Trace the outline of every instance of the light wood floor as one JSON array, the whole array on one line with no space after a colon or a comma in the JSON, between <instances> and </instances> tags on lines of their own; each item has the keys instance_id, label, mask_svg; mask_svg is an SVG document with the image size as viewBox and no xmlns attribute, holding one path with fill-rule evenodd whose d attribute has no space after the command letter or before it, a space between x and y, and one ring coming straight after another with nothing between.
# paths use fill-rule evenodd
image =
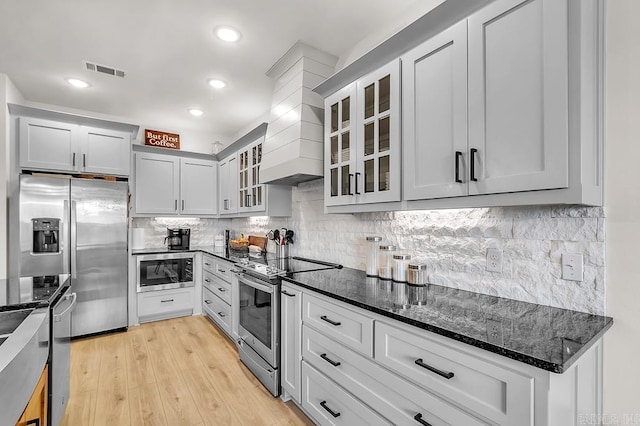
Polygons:
<instances>
[{"instance_id":1,"label":"light wood floor","mask_svg":"<svg viewBox=\"0 0 640 426\"><path fill-rule=\"evenodd\" d=\"M62 425L77 426L106 425L110 426L135 425L307 425L313 424L292 402L284 403L278 398L272 397L240 361L234 344L203 316L192 316L130 327L129 331L72 341L71 349L71 372L70 395Z\"/></svg>"}]
</instances>

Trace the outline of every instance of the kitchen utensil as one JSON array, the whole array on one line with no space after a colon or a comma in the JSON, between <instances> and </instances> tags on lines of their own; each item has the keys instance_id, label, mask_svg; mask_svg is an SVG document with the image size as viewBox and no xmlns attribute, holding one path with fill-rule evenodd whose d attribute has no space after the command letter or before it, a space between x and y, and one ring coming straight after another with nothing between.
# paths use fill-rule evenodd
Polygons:
<instances>
[{"instance_id":1,"label":"kitchen utensil","mask_svg":"<svg viewBox=\"0 0 640 426\"><path fill-rule=\"evenodd\" d=\"M286 243L287 244L293 244L294 242L293 238L294 236L294 231L292 230L287 230L285 235Z\"/></svg>"},{"instance_id":2,"label":"kitchen utensil","mask_svg":"<svg viewBox=\"0 0 640 426\"><path fill-rule=\"evenodd\" d=\"M280 232L277 228L274 232L273 230L273 239L276 243L278 246L280 243Z\"/></svg>"},{"instance_id":3,"label":"kitchen utensil","mask_svg":"<svg viewBox=\"0 0 640 426\"><path fill-rule=\"evenodd\" d=\"M271 240L275 240L274 233L273 229L272 231L271 229L266 236L267 238L267 239Z\"/></svg>"}]
</instances>

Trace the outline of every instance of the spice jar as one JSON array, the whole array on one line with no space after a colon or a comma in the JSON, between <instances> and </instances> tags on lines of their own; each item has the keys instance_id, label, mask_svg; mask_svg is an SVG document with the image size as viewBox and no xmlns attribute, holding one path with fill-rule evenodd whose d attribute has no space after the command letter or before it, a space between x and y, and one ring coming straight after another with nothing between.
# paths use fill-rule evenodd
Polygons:
<instances>
[{"instance_id":1,"label":"spice jar","mask_svg":"<svg viewBox=\"0 0 640 426\"><path fill-rule=\"evenodd\" d=\"M407 279L408 283L418 285L424 285L428 284L427 277L427 268L425 264L419 263L409 263L407 269Z\"/></svg>"},{"instance_id":2,"label":"spice jar","mask_svg":"<svg viewBox=\"0 0 640 426\"><path fill-rule=\"evenodd\" d=\"M379 245L378 268L378 274L379 278L383 279L392 280L393 262L393 255L396 250L396 246L392 245Z\"/></svg>"},{"instance_id":3,"label":"spice jar","mask_svg":"<svg viewBox=\"0 0 640 426\"><path fill-rule=\"evenodd\" d=\"M378 265L379 247L382 237L376 236L370 236L365 238L368 244L368 254L366 264L366 275L376 277L378 276Z\"/></svg>"},{"instance_id":4,"label":"spice jar","mask_svg":"<svg viewBox=\"0 0 640 426\"><path fill-rule=\"evenodd\" d=\"M407 282L407 269L408 263L411 258L411 256L407 254L393 254L393 281L400 282Z\"/></svg>"}]
</instances>

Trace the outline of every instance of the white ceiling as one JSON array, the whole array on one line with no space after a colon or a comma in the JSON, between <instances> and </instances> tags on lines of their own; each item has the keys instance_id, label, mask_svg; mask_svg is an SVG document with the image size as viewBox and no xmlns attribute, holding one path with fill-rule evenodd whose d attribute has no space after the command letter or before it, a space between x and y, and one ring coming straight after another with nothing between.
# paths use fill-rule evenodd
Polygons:
<instances>
[{"instance_id":1,"label":"white ceiling","mask_svg":"<svg viewBox=\"0 0 640 426\"><path fill-rule=\"evenodd\" d=\"M0 5L0 73L6 73L27 100L129 118L146 124L159 123L167 131L193 130L229 136L249 125L269 110L274 82L264 74L296 41L300 40L339 57L379 28L391 17L399 15L420 0L84 0L1 0ZM214 37L213 28L219 25L230 25L240 30L243 36L237 44L227 44ZM83 60L126 70L126 79L89 72L84 69ZM89 82L92 87L82 90L76 89L64 82L66 77L76 77ZM216 90L206 85L209 78L219 78L229 83L225 89ZM199 118L191 117L187 111L191 107L203 108L205 114Z\"/></svg>"}]
</instances>

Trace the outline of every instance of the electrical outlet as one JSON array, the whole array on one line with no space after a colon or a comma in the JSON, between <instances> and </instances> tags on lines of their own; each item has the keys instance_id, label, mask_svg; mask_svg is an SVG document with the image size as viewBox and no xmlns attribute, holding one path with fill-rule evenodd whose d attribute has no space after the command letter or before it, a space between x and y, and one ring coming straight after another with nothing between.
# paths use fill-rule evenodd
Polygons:
<instances>
[{"instance_id":1,"label":"electrical outlet","mask_svg":"<svg viewBox=\"0 0 640 426\"><path fill-rule=\"evenodd\" d=\"M583 258L582 254L574 254L562 253L562 278L566 280L579 281L583 281Z\"/></svg>"},{"instance_id":2,"label":"electrical outlet","mask_svg":"<svg viewBox=\"0 0 640 426\"><path fill-rule=\"evenodd\" d=\"M498 320L490 319L486 319L487 337L487 342L496 345L503 346L504 344L503 326L502 321Z\"/></svg>"},{"instance_id":3,"label":"electrical outlet","mask_svg":"<svg viewBox=\"0 0 640 426\"><path fill-rule=\"evenodd\" d=\"M503 260L503 253L501 249L495 248L488 248L486 254L486 270L492 272L502 272Z\"/></svg>"}]
</instances>

